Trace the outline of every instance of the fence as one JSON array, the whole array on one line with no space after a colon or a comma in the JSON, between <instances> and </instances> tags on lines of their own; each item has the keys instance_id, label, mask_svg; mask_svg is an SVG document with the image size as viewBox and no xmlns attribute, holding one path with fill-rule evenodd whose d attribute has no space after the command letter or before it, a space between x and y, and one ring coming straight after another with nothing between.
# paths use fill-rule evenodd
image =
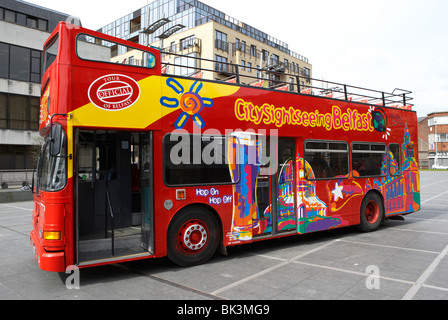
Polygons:
<instances>
[{"instance_id":1,"label":"fence","mask_svg":"<svg viewBox=\"0 0 448 320\"><path fill-rule=\"evenodd\" d=\"M31 185L33 177L33 170L10 170L4 171L0 170L0 179L1 189L16 188L22 187L27 185Z\"/></svg>"}]
</instances>

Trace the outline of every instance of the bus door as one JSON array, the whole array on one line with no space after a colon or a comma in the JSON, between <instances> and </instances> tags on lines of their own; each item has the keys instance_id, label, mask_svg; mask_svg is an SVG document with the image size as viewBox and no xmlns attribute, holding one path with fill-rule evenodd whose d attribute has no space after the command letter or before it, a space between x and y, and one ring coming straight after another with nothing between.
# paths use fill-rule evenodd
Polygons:
<instances>
[{"instance_id":1,"label":"bus door","mask_svg":"<svg viewBox=\"0 0 448 320\"><path fill-rule=\"evenodd\" d=\"M276 210L277 208L276 216L277 220L276 223L278 232L284 232L295 231L297 230L296 197L296 168L295 145L295 141L292 139L284 138L280 138L278 144L278 167L276 181L276 187L277 191L276 196Z\"/></svg>"},{"instance_id":2,"label":"bus door","mask_svg":"<svg viewBox=\"0 0 448 320\"><path fill-rule=\"evenodd\" d=\"M90 131L78 130L76 136L76 180L77 244L78 264L82 266L107 261L119 260L122 256L145 255L152 254L153 249L152 230L152 141L150 133L138 133L113 131Z\"/></svg>"},{"instance_id":3,"label":"bus door","mask_svg":"<svg viewBox=\"0 0 448 320\"><path fill-rule=\"evenodd\" d=\"M274 235L285 232L296 232L297 228L296 199L295 201L296 190L295 186L296 176L295 143L293 139L283 138L277 140L269 139L261 143L261 153L268 157L268 162L261 159L260 169L257 181L256 193L257 205L257 216L254 220L253 236L265 236Z\"/></svg>"}]
</instances>

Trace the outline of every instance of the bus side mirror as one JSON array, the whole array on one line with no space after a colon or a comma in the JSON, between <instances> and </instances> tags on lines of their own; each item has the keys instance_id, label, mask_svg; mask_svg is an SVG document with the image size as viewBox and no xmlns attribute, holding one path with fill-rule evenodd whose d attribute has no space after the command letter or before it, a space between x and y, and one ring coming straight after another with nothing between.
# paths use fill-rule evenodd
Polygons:
<instances>
[{"instance_id":1,"label":"bus side mirror","mask_svg":"<svg viewBox=\"0 0 448 320\"><path fill-rule=\"evenodd\" d=\"M50 148L50 156L56 157L57 156L61 153L62 143L62 126L58 124L51 126Z\"/></svg>"}]
</instances>

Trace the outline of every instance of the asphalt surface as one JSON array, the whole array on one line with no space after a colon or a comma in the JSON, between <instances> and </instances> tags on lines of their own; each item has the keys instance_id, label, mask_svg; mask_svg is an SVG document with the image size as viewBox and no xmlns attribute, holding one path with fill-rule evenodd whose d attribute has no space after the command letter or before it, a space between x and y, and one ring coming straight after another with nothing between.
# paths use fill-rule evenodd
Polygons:
<instances>
[{"instance_id":1,"label":"asphalt surface","mask_svg":"<svg viewBox=\"0 0 448 320\"><path fill-rule=\"evenodd\" d=\"M206 265L190 268L179 268L166 259L155 259L81 270L79 285L74 281L67 281L67 275L42 271L38 266L29 241L29 233L31 226L32 202L0 204L0 300L178 300L184 308L175 312L206 312L206 309L187 309L191 301L234 300L258 301L307 299L380 300L448 300L448 172L421 172L421 196L423 208L420 212L406 217L404 221L390 220L377 232L367 234L358 232L356 228L349 228L262 242L228 249L228 256L217 255ZM235 313L240 312L248 314L257 311L261 314L266 310L246 305L246 309L232 309Z\"/></svg>"}]
</instances>

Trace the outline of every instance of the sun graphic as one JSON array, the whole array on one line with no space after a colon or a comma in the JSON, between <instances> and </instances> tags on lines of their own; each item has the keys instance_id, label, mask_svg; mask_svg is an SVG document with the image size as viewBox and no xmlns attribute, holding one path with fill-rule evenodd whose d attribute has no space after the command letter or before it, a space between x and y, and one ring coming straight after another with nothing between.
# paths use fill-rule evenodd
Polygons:
<instances>
[{"instance_id":1,"label":"sun graphic","mask_svg":"<svg viewBox=\"0 0 448 320\"><path fill-rule=\"evenodd\" d=\"M181 108L182 112L177 119L174 125L176 129L183 129L191 117L194 123L198 128L203 129L205 126L205 122L200 115L201 111L205 108L209 108L213 107L214 103L212 99L201 97L199 94L203 87L203 83L199 81L195 81L188 92L186 92L183 86L174 78L169 78L166 83L178 96L177 98L162 97L160 101L162 105L168 108Z\"/></svg>"}]
</instances>

